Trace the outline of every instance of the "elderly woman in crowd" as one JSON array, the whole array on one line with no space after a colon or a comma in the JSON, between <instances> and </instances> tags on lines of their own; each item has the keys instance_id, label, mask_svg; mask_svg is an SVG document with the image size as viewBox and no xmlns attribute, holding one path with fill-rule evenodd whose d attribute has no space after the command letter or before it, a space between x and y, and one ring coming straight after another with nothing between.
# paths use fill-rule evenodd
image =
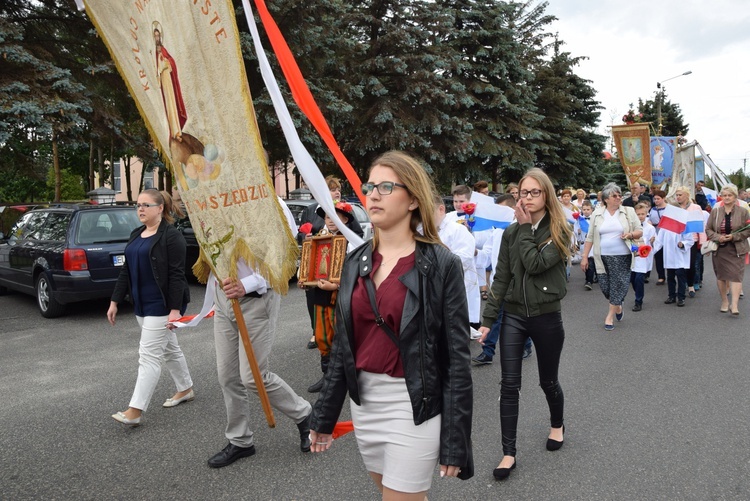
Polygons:
<instances>
[{"instance_id":1,"label":"elderly woman in crowd","mask_svg":"<svg viewBox=\"0 0 750 501\"><path fill-rule=\"evenodd\" d=\"M591 217L583 255L587 256L592 249L599 284L604 295L609 301L609 309L605 321L605 329L610 331L614 329L614 319L622 320L623 316L622 304L628 291L631 266L633 258L629 243L642 237L642 226L633 208L622 206L622 192L616 184L611 183L602 188L602 204L598 206ZM588 269L588 260L581 260L581 267L584 272Z\"/></svg>"},{"instance_id":2,"label":"elderly woman in crowd","mask_svg":"<svg viewBox=\"0 0 750 501\"><path fill-rule=\"evenodd\" d=\"M717 243L719 248L713 253L713 266L721 299L721 312L731 311L732 315L739 315L738 305L744 274L746 254L750 251L750 246L747 240L750 235L750 215L747 210L738 204L738 191L736 186L732 184L726 184L720 192L722 203L715 206L711 212L706 227L706 234L708 239ZM731 305L728 297L727 293L731 293Z\"/></svg>"}]
</instances>

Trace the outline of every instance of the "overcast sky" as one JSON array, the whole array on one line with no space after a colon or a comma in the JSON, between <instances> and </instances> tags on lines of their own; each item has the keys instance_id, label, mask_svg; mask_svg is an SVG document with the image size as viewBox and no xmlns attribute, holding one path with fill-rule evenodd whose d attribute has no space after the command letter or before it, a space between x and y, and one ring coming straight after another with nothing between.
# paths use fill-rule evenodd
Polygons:
<instances>
[{"instance_id":1,"label":"overcast sky","mask_svg":"<svg viewBox=\"0 0 750 501\"><path fill-rule=\"evenodd\" d=\"M688 71L693 73L663 83L668 100L680 105L685 122L689 124L688 140L697 140L715 163L727 174L741 168L746 157L750 165L750 31L750 1L742 0L550 0L547 12L559 18L551 27L567 45L562 48L573 56L585 56L590 59L581 63L577 74L590 80L604 109L601 114L600 133L608 134L607 124L619 125L631 102L637 107L638 98L653 99L657 83Z\"/></svg>"}]
</instances>

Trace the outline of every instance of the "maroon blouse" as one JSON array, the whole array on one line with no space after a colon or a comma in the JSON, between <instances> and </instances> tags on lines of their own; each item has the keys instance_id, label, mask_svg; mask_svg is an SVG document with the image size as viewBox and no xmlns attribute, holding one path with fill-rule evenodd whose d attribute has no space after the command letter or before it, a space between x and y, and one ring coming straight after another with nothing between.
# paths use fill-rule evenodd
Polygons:
<instances>
[{"instance_id":1,"label":"maroon blouse","mask_svg":"<svg viewBox=\"0 0 750 501\"><path fill-rule=\"evenodd\" d=\"M359 277L352 294L352 314L355 363L356 369L373 373L386 374L393 377L404 378L404 371L398 348L385 331L375 323L375 316L370 303L363 277ZM400 282L399 278L413 268L415 261L415 254L413 253L400 259L389 275L376 290L376 302L380 314L398 337L405 299L408 289ZM382 263L382 256L374 250L372 266L371 279Z\"/></svg>"}]
</instances>

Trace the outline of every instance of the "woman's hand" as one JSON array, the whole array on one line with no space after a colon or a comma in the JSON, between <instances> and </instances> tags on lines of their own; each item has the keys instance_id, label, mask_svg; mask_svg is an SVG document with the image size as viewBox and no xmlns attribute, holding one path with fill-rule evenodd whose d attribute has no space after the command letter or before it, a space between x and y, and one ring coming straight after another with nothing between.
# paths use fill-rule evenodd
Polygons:
<instances>
[{"instance_id":1,"label":"woman's hand","mask_svg":"<svg viewBox=\"0 0 750 501\"><path fill-rule=\"evenodd\" d=\"M326 291L334 291L339 289L339 285L335 283L328 281L324 279L319 279L318 284L318 288L319 288Z\"/></svg>"},{"instance_id":2,"label":"woman's hand","mask_svg":"<svg viewBox=\"0 0 750 501\"><path fill-rule=\"evenodd\" d=\"M531 216L526 209L525 204L523 199L516 204L514 209L517 222L519 225L524 224L531 224L532 220L531 221Z\"/></svg>"},{"instance_id":3,"label":"woman's hand","mask_svg":"<svg viewBox=\"0 0 750 501\"><path fill-rule=\"evenodd\" d=\"M113 326L115 325L115 321L118 310L118 304L112 301L111 300L109 308L107 312L107 318L110 324Z\"/></svg>"},{"instance_id":4,"label":"woman's hand","mask_svg":"<svg viewBox=\"0 0 750 501\"><path fill-rule=\"evenodd\" d=\"M482 345L484 345L484 342L486 338L490 331L490 328L489 328L482 326L477 330L481 333L480 339L479 337L478 342Z\"/></svg>"},{"instance_id":5,"label":"woman's hand","mask_svg":"<svg viewBox=\"0 0 750 501\"><path fill-rule=\"evenodd\" d=\"M445 465L440 465L440 477L457 477L461 470L461 468L457 466Z\"/></svg>"},{"instance_id":6,"label":"woman's hand","mask_svg":"<svg viewBox=\"0 0 750 501\"><path fill-rule=\"evenodd\" d=\"M331 447L333 440L332 434L325 434L319 433L313 430L310 430L311 448L311 452L323 452L327 450Z\"/></svg>"},{"instance_id":7,"label":"woman's hand","mask_svg":"<svg viewBox=\"0 0 750 501\"><path fill-rule=\"evenodd\" d=\"M166 328L170 330L174 329L174 327L173 322L174 322L181 318L182 316L179 310L174 310L174 309L170 311L166 325Z\"/></svg>"},{"instance_id":8,"label":"woman's hand","mask_svg":"<svg viewBox=\"0 0 750 501\"><path fill-rule=\"evenodd\" d=\"M589 265L588 258L584 256L581 261L580 264L580 266L583 272L586 272L588 268Z\"/></svg>"}]
</instances>

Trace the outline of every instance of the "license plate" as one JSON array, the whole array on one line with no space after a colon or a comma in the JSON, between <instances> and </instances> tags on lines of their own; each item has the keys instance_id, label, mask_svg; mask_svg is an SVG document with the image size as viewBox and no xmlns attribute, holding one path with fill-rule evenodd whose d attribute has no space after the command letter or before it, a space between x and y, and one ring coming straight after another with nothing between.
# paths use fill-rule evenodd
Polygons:
<instances>
[{"instance_id":1,"label":"license plate","mask_svg":"<svg viewBox=\"0 0 750 501\"><path fill-rule=\"evenodd\" d=\"M125 256L123 255L113 255L112 258L114 267L115 266L123 266L125 262Z\"/></svg>"}]
</instances>

